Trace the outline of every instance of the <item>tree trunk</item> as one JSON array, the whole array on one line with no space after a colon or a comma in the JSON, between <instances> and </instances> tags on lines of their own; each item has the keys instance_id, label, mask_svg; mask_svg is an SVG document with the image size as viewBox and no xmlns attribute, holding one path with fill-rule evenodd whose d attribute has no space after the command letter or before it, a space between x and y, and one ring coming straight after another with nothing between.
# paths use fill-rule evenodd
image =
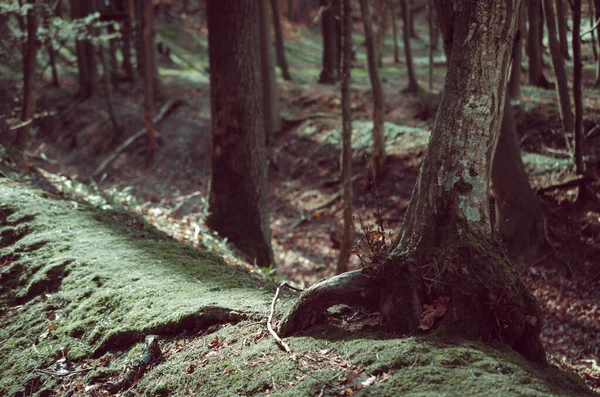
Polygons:
<instances>
[{"instance_id":1,"label":"tree trunk","mask_svg":"<svg viewBox=\"0 0 600 397\"><path fill-rule=\"evenodd\" d=\"M319 83L324 84L334 84L338 79L338 72L339 66L338 62L339 58L338 49L338 43L335 14L333 2L338 0L321 0L321 6L325 8L323 9L321 26L323 42L322 65L322 70L319 79Z\"/></svg>"},{"instance_id":2,"label":"tree trunk","mask_svg":"<svg viewBox=\"0 0 600 397\"><path fill-rule=\"evenodd\" d=\"M413 64L410 37L410 10L406 0L400 0L402 10L403 18L403 38L407 68L409 82L407 87L402 91L409 93L416 93L422 90L417 81Z\"/></svg>"},{"instance_id":3,"label":"tree trunk","mask_svg":"<svg viewBox=\"0 0 600 397\"><path fill-rule=\"evenodd\" d=\"M521 74L522 63L523 45L526 27L525 21L526 17L526 11L525 6L521 4L519 16L518 36L516 40L513 55L513 60L511 68L511 76L509 82L509 94L510 98L517 100L520 98Z\"/></svg>"},{"instance_id":4,"label":"tree trunk","mask_svg":"<svg viewBox=\"0 0 600 397\"><path fill-rule=\"evenodd\" d=\"M59 87L60 85L59 77L56 64L56 51L49 40L46 46L47 49L52 80L51 84L55 87ZM44 24L46 29L49 29L49 25L52 13L51 12L51 7L45 9L44 16ZM58 17L61 17L61 3L62 2L58 1L55 6L53 14Z\"/></svg>"},{"instance_id":5,"label":"tree trunk","mask_svg":"<svg viewBox=\"0 0 600 397\"><path fill-rule=\"evenodd\" d=\"M288 81L292 80L291 76L289 73L288 66L285 54L285 49L283 36L280 18L279 5L279 0L271 0L271 7L273 22L275 33L275 40L277 59L277 63L281 70L283 78Z\"/></svg>"},{"instance_id":6,"label":"tree trunk","mask_svg":"<svg viewBox=\"0 0 600 397\"><path fill-rule=\"evenodd\" d=\"M594 87L600 88L600 55L597 60L596 69L596 79L594 83ZM600 20L600 0L594 0L595 17L596 21ZM597 38L599 49L600 51L600 30L597 30L596 38Z\"/></svg>"},{"instance_id":7,"label":"tree trunk","mask_svg":"<svg viewBox=\"0 0 600 397\"><path fill-rule=\"evenodd\" d=\"M582 0L573 0L573 6L572 10L573 14L572 46L573 46L573 89L575 113L574 130L574 157L577 175L583 177L585 172L585 168L583 158L583 114L584 110L583 106L582 87L582 74L581 39L580 34L581 26ZM578 196L578 201L589 199L586 188L584 179L582 178L579 185Z\"/></svg>"},{"instance_id":8,"label":"tree trunk","mask_svg":"<svg viewBox=\"0 0 600 397\"><path fill-rule=\"evenodd\" d=\"M159 96L161 92L161 82L158 70L158 60L155 42L154 14L152 2L149 3L144 0L135 0L135 13L138 19L138 67L140 74L146 77L146 67L143 62L149 61L153 86L153 91L155 96ZM149 39L149 54L145 53L144 37L146 28L149 29L150 34ZM146 21L143 15L147 6L150 8L150 18ZM150 24L147 28L144 23L148 23Z\"/></svg>"},{"instance_id":9,"label":"tree trunk","mask_svg":"<svg viewBox=\"0 0 600 397\"><path fill-rule=\"evenodd\" d=\"M527 53L529 61L529 68L528 72L529 78L529 84L535 86L548 89L552 86L547 80L543 73L543 44L542 46L543 30L541 0L526 0L528 5L528 21L529 19L527 46Z\"/></svg>"},{"instance_id":10,"label":"tree trunk","mask_svg":"<svg viewBox=\"0 0 600 397\"><path fill-rule=\"evenodd\" d=\"M435 48L434 43L434 26L435 22L434 17L434 9L431 1L427 3L428 30L429 32L429 49L428 53L429 69L429 84L428 88L431 93L433 90L434 63L434 52Z\"/></svg>"},{"instance_id":11,"label":"tree trunk","mask_svg":"<svg viewBox=\"0 0 600 397\"><path fill-rule=\"evenodd\" d=\"M596 40L596 30L592 30L594 31L590 32L591 36L591 41L594 59L595 62L597 62L599 58L598 50L598 46ZM595 8L592 0L588 0L588 11L591 24L593 26L596 21L595 14Z\"/></svg>"},{"instance_id":12,"label":"tree trunk","mask_svg":"<svg viewBox=\"0 0 600 397\"><path fill-rule=\"evenodd\" d=\"M121 39L122 41L122 55L123 53L122 65L127 81L133 82L135 79L135 72L132 61L133 52L132 51L132 36L135 32L133 27L134 21L134 15L132 12L134 8L130 3L133 0L121 0L117 2L118 11L126 15L122 23Z\"/></svg>"},{"instance_id":13,"label":"tree trunk","mask_svg":"<svg viewBox=\"0 0 600 397\"><path fill-rule=\"evenodd\" d=\"M573 115L571 109L567 75L565 69L564 61L561 55L557 34L553 4L553 0L543 0L543 7L548 31L549 41L552 63L556 81L556 87L563 129L566 139L573 133L574 129Z\"/></svg>"},{"instance_id":14,"label":"tree trunk","mask_svg":"<svg viewBox=\"0 0 600 397\"><path fill-rule=\"evenodd\" d=\"M370 12L368 4L368 0L359 0L364 28L370 81L373 93L373 132L373 170L375 178L379 179L382 173L385 160L384 114L384 96L380 80L376 62L377 56L372 29Z\"/></svg>"},{"instance_id":15,"label":"tree trunk","mask_svg":"<svg viewBox=\"0 0 600 397\"><path fill-rule=\"evenodd\" d=\"M111 76L110 69L107 62L106 58L104 45L101 44L99 47L99 52L102 65L103 69L103 87L105 92L105 96L108 114L112 124L114 136L118 137L122 135L122 128L119 122L115 111L112 91L111 80Z\"/></svg>"},{"instance_id":16,"label":"tree trunk","mask_svg":"<svg viewBox=\"0 0 600 397\"><path fill-rule=\"evenodd\" d=\"M144 97L144 119L147 137L147 154L150 159L157 146L157 142L158 134L155 129L153 121L154 113L154 74L152 60L153 45L152 28L153 11L151 2L142 2L141 22L143 27L141 41L141 45L143 57L143 75Z\"/></svg>"},{"instance_id":17,"label":"tree trunk","mask_svg":"<svg viewBox=\"0 0 600 397\"><path fill-rule=\"evenodd\" d=\"M255 0L207 0L207 14L210 69L211 129L212 155L208 226L233 243L252 261L265 268L273 264L269 227L265 137L261 80L261 65L260 54L256 50L260 45L260 6Z\"/></svg>"},{"instance_id":18,"label":"tree trunk","mask_svg":"<svg viewBox=\"0 0 600 397\"><path fill-rule=\"evenodd\" d=\"M414 7L414 0L408 0L408 5L410 18L409 21L410 33L410 37L415 39L419 39L419 38L414 27L414 11L413 13Z\"/></svg>"},{"instance_id":19,"label":"tree trunk","mask_svg":"<svg viewBox=\"0 0 600 397\"><path fill-rule=\"evenodd\" d=\"M295 21L294 9L293 4L293 0L287 0L287 16L289 21L291 22Z\"/></svg>"},{"instance_id":20,"label":"tree trunk","mask_svg":"<svg viewBox=\"0 0 600 397\"><path fill-rule=\"evenodd\" d=\"M559 42L560 52L564 60L570 60L567 37L567 9L564 4L564 0L555 0L556 8L556 20L558 32L558 38Z\"/></svg>"},{"instance_id":21,"label":"tree trunk","mask_svg":"<svg viewBox=\"0 0 600 397\"><path fill-rule=\"evenodd\" d=\"M390 12L390 17L392 26L393 34L394 56L394 63L400 63L400 59L398 42L398 38L397 17L396 8L394 4L394 0L389 0L388 5Z\"/></svg>"},{"instance_id":22,"label":"tree trunk","mask_svg":"<svg viewBox=\"0 0 600 397\"><path fill-rule=\"evenodd\" d=\"M386 10L386 4L385 0L374 0L377 8L378 21L376 35L376 46L378 58L377 59L377 63L378 67L383 67L383 50L385 35L387 31L388 25L388 16L389 10Z\"/></svg>"},{"instance_id":23,"label":"tree trunk","mask_svg":"<svg viewBox=\"0 0 600 397\"><path fill-rule=\"evenodd\" d=\"M266 142L270 142L281 129L281 120L279 110L279 105L276 81L275 78L273 50L271 35L271 28L269 14L268 0L259 0L260 14L260 31L261 38L259 47L261 59L261 77L263 88L263 102L265 123L264 124L266 132Z\"/></svg>"},{"instance_id":24,"label":"tree trunk","mask_svg":"<svg viewBox=\"0 0 600 397\"><path fill-rule=\"evenodd\" d=\"M339 255L336 270L336 274L340 274L347 271L348 263L353 245L353 226L352 213L353 199L352 176L352 153L351 140L352 130L351 109L350 86L350 65L352 61L351 26L351 4L350 0L343 0L342 7L342 48L343 52L342 61L341 102L342 100L342 135L341 170L341 179L343 218L342 234ZM363 2L367 0L361 0L361 7Z\"/></svg>"},{"instance_id":25,"label":"tree trunk","mask_svg":"<svg viewBox=\"0 0 600 397\"><path fill-rule=\"evenodd\" d=\"M79 88L77 96L80 100L84 100L92 96L95 91L96 83L96 74L97 74L95 61L93 43L89 40L76 40L76 49L78 69ZM93 12L93 2L82 2L75 0L71 0L71 11L73 19L85 17Z\"/></svg>"},{"instance_id":26,"label":"tree trunk","mask_svg":"<svg viewBox=\"0 0 600 397\"><path fill-rule=\"evenodd\" d=\"M439 25L439 28L442 35L444 52L445 53L448 65L450 64L451 50L454 31L454 25L455 13L450 2L442 0L431 0L434 6Z\"/></svg>"},{"instance_id":27,"label":"tree trunk","mask_svg":"<svg viewBox=\"0 0 600 397\"><path fill-rule=\"evenodd\" d=\"M29 142L29 137L33 122L36 106L36 73L38 44L37 35L38 24L35 0L29 0L28 3L33 6L27 10L26 19L27 26L26 27L27 34L25 51L23 57L23 99L21 117L21 121L26 124L20 130L17 136L17 146L24 150Z\"/></svg>"},{"instance_id":28,"label":"tree trunk","mask_svg":"<svg viewBox=\"0 0 600 397\"><path fill-rule=\"evenodd\" d=\"M381 291L380 310L385 322L399 333L413 333L435 327L437 335L455 335L477 341L502 341L532 361L546 363L545 355L539 338L542 322L540 308L513 266L493 240L490 212L490 191L492 159L503 116L507 77L516 31L519 0L490 1L484 0L456 0L455 31L450 62L443 97L429 143L400 233L391 250L377 255L372 263L367 263L361 272L351 272L336 280L331 289L335 298L343 297L347 289L368 297L374 289ZM288 335L307 325L301 301L310 302L311 292L309 288L281 321L281 334ZM321 283L315 295L326 296L327 288ZM372 280L371 286L364 284L364 275Z\"/></svg>"}]
</instances>

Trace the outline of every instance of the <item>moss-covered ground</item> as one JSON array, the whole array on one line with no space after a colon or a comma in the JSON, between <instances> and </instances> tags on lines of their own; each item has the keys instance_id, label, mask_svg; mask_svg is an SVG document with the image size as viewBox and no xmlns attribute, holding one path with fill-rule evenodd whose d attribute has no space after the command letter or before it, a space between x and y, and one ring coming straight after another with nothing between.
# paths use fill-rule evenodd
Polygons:
<instances>
[{"instance_id":1,"label":"moss-covered ground","mask_svg":"<svg viewBox=\"0 0 600 397\"><path fill-rule=\"evenodd\" d=\"M102 388L117 381L143 351L146 335L159 335L162 359L152 364L124 395L170 396L175 395L222 396L249 395L403 395L420 396L459 395L538 396L587 395L587 391L577 379L555 369L536 367L506 348L461 341L444 341L431 337L405 337L384 332L377 327L355 327L348 318L315 329L303 336L288 338L293 354L282 352L267 332L266 321L274 290L272 282L229 265L216 254L181 244L129 214L108 210L34 188L19 178L3 176L0 180L0 325L0 396L102 395ZM284 296L275 313L278 318L294 296L291 292Z\"/></svg>"}]
</instances>

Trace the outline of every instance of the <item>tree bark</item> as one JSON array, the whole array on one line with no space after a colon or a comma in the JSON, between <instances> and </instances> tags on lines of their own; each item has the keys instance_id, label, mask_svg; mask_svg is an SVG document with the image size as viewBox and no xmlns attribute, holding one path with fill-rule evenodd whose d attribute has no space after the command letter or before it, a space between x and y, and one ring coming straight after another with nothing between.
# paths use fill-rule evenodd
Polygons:
<instances>
[{"instance_id":1,"label":"tree bark","mask_svg":"<svg viewBox=\"0 0 600 397\"><path fill-rule=\"evenodd\" d=\"M281 120L279 110L279 104L276 81L275 78L273 50L271 35L271 28L269 14L268 0L258 0L260 11L260 22L259 29L261 39L259 45L261 61L261 71L263 90L263 113L265 120L264 124L266 132L266 142L270 142L281 128Z\"/></svg>"},{"instance_id":2,"label":"tree bark","mask_svg":"<svg viewBox=\"0 0 600 397\"><path fill-rule=\"evenodd\" d=\"M336 274L340 274L347 271L348 263L353 245L353 229L352 210L353 204L352 169L352 149L351 144L352 128L351 109L350 86L350 65L352 61L351 26L351 5L350 0L342 0L342 48L343 52L342 61L341 102L342 100L342 148L340 165L341 167L341 179L343 218L342 234L340 248L336 270Z\"/></svg>"},{"instance_id":3,"label":"tree bark","mask_svg":"<svg viewBox=\"0 0 600 397\"><path fill-rule=\"evenodd\" d=\"M376 43L377 53L378 57L377 60L378 67L383 67L383 48L385 36L388 26L388 16L389 10L386 10L386 4L385 0L374 0L377 8L378 21L376 33Z\"/></svg>"},{"instance_id":4,"label":"tree bark","mask_svg":"<svg viewBox=\"0 0 600 397\"><path fill-rule=\"evenodd\" d=\"M135 14L138 20L138 68L141 74L146 78L146 66L143 62L150 62L150 66L153 88L153 92L155 96L159 96L162 90L160 76L158 70L158 60L155 42L154 13L152 2L149 3L145 0L133 0L135 3ZM145 53L144 37L146 28L149 29L150 34L149 39L149 54ZM146 7L150 8L151 17L147 20L143 16ZM149 23L148 27L144 24Z\"/></svg>"},{"instance_id":5,"label":"tree bark","mask_svg":"<svg viewBox=\"0 0 600 397\"><path fill-rule=\"evenodd\" d=\"M429 85L428 87L430 92L433 91L434 59L434 52L435 48L434 43L434 26L435 22L434 13L434 8L430 0L427 4L427 16L428 20L429 42L428 56L429 66L429 80L428 78Z\"/></svg>"},{"instance_id":6,"label":"tree bark","mask_svg":"<svg viewBox=\"0 0 600 397\"><path fill-rule=\"evenodd\" d=\"M569 90L568 89L568 80L563 59L560 50L557 34L553 4L553 0L543 0L543 5L546 23L548 30L549 42L553 68L556 81L556 89L559 102L559 108L564 132L566 139L574 132L574 126L573 115L571 110Z\"/></svg>"},{"instance_id":7,"label":"tree bark","mask_svg":"<svg viewBox=\"0 0 600 397\"><path fill-rule=\"evenodd\" d=\"M77 96L80 100L84 100L92 96L96 88L96 79L97 73L95 61L93 45L90 40L76 40L76 49L78 69L79 88ZM75 0L71 0L71 13L73 19L85 17L93 12L93 2L82 2Z\"/></svg>"},{"instance_id":8,"label":"tree bark","mask_svg":"<svg viewBox=\"0 0 600 397\"><path fill-rule=\"evenodd\" d=\"M374 41L368 0L359 0L364 28L367 51L367 55L369 75L373 93L373 128L372 132L373 136L373 170L375 178L380 179L385 161L384 113L384 96L379 76L376 60L378 59Z\"/></svg>"},{"instance_id":9,"label":"tree bark","mask_svg":"<svg viewBox=\"0 0 600 397\"><path fill-rule=\"evenodd\" d=\"M591 41L594 59L595 62L598 62L599 57L598 50L598 44L596 41L596 31L594 30L590 33L591 37ZM595 13L595 8L592 0L588 0L588 11L590 20L592 27L595 22L596 22Z\"/></svg>"},{"instance_id":10,"label":"tree bark","mask_svg":"<svg viewBox=\"0 0 600 397\"><path fill-rule=\"evenodd\" d=\"M574 71L573 74L573 89L575 113L574 130L574 157L577 175L583 177L585 173L585 167L583 159L583 114L584 110L583 106L582 85L582 70L581 39L580 34L581 26L582 0L573 0L573 23L572 38ZM579 185L578 196L578 201L585 200L589 198L587 193L584 179L582 178Z\"/></svg>"},{"instance_id":11,"label":"tree bark","mask_svg":"<svg viewBox=\"0 0 600 397\"><path fill-rule=\"evenodd\" d=\"M594 83L594 87L600 88L600 55L598 56L596 67L596 79ZM600 0L594 0L595 17L596 21L600 20ZM596 36L598 43L599 49L600 51L600 30L596 30Z\"/></svg>"},{"instance_id":12,"label":"tree bark","mask_svg":"<svg viewBox=\"0 0 600 397\"><path fill-rule=\"evenodd\" d=\"M212 150L210 195L209 202L210 213L206 224L227 239L259 266L268 267L273 264L269 227L265 137L261 80L261 65L260 54L256 50L260 45L260 6L255 0L207 0L207 14L209 49L211 109L211 140Z\"/></svg>"},{"instance_id":13,"label":"tree bark","mask_svg":"<svg viewBox=\"0 0 600 397\"><path fill-rule=\"evenodd\" d=\"M132 61L133 54L132 47L132 36L134 33L133 23L134 25L135 16L132 12L134 8L130 3L134 0L119 0L117 3L117 7L118 11L126 15L126 16L122 23L121 39L122 41L122 55L123 53L122 65L127 81L133 82L135 79L135 72Z\"/></svg>"},{"instance_id":14,"label":"tree bark","mask_svg":"<svg viewBox=\"0 0 600 397\"><path fill-rule=\"evenodd\" d=\"M407 72L409 81L408 86L402 91L409 93L416 93L422 90L417 81L413 64L410 37L410 10L406 0L400 0L401 7L403 16L403 38L407 68Z\"/></svg>"},{"instance_id":15,"label":"tree bark","mask_svg":"<svg viewBox=\"0 0 600 397\"><path fill-rule=\"evenodd\" d=\"M108 114L112 124L114 136L118 137L122 135L122 128L117 118L114 106L113 93L112 95L111 76L110 69L107 62L106 58L104 45L101 44L99 47L100 57L102 65L103 71L103 87L105 92L105 96Z\"/></svg>"},{"instance_id":16,"label":"tree bark","mask_svg":"<svg viewBox=\"0 0 600 397\"><path fill-rule=\"evenodd\" d=\"M564 0L555 0L556 8L556 21L558 33L558 37L560 50L563 59L567 60L571 59L569 54L567 36L567 8L565 7Z\"/></svg>"},{"instance_id":17,"label":"tree bark","mask_svg":"<svg viewBox=\"0 0 600 397\"><path fill-rule=\"evenodd\" d=\"M275 33L275 43L277 59L278 66L280 67L284 80L291 81L292 79L289 73L288 66L285 54L285 49L283 36L280 18L279 4L279 0L271 0L271 7L273 22Z\"/></svg>"},{"instance_id":18,"label":"tree bark","mask_svg":"<svg viewBox=\"0 0 600 397\"><path fill-rule=\"evenodd\" d=\"M321 27L323 43L322 64L322 68L319 80L319 84L333 84L338 80L339 60L338 50L339 52L335 14L335 2L340 0L321 0L321 5L324 9L322 16Z\"/></svg>"},{"instance_id":19,"label":"tree bark","mask_svg":"<svg viewBox=\"0 0 600 397\"><path fill-rule=\"evenodd\" d=\"M527 51L529 62L529 68L528 72L529 80L529 84L535 86L548 89L552 86L547 80L543 73L543 44L542 46L543 30L541 0L526 0L529 8L527 9L529 24L528 28Z\"/></svg>"},{"instance_id":20,"label":"tree bark","mask_svg":"<svg viewBox=\"0 0 600 397\"><path fill-rule=\"evenodd\" d=\"M397 17L396 8L394 4L394 0L388 0L388 5L390 12L390 16L392 27L393 33L394 55L394 63L400 63L400 59L398 42L398 38Z\"/></svg>"},{"instance_id":21,"label":"tree bark","mask_svg":"<svg viewBox=\"0 0 600 397\"><path fill-rule=\"evenodd\" d=\"M25 149L29 141L29 137L33 122L36 106L36 74L38 43L37 37L38 21L35 0L29 0L28 3L33 6L27 10L26 19L26 30L27 34L25 50L23 57L23 99L21 117L21 121L26 124L20 129L16 143L19 148Z\"/></svg>"},{"instance_id":22,"label":"tree bark","mask_svg":"<svg viewBox=\"0 0 600 397\"><path fill-rule=\"evenodd\" d=\"M508 89L510 98L517 100L520 98L521 74L522 63L523 45L526 27L525 25L526 13L525 5L521 4L519 14L518 38L515 41L513 55L513 59Z\"/></svg>"},{"instance_id":23,"label":"tree bark","mask_svg":"<svg viewBox=\"0 0 600 397\"><path fill-rule=\"evenodd\" d=\"M451 51L454 32L454 25L455 13L451 3L443 0L432 0L438 20L440 32L442 33L443 46L448 66L450 63Z\"/></svg>"},{"instance_id":24,"label":"tree bark","mask_svg":"<svg viewBox=\"0 0 600 397\"><path fill-rule=\"evenodd\" d=\"M144 105L144 119L147 136L147 154L150 159L157 146L157 142L158 134L155 129L153 121L154 113L154 73L152 61L153 44L152 31L152 23L153 15L152 4L149 2L142 2L141 6L142 8L141 18L143 28L141 42L142 40L143 66Z\"/></svg>"}]
</instances>

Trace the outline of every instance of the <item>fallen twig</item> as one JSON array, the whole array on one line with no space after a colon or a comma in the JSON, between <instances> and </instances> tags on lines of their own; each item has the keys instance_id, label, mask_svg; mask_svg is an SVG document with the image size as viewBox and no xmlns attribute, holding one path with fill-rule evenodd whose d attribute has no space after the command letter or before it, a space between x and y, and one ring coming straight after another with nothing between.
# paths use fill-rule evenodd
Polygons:
<instances>
[{"instance_id":1,"label":"fallen twig","mask_svg":"<svg viewBox=\"0 0 600 397\"><path fill-rule=\"evenodd\" d=\"M584 176L578 176L576 177L561 183L551 185L541 188L535 190L537 194L539 194L552 190L563 188L567 188L571 187L578 186L580 182L589 180L588 179L588 178Z\"/></svg>"},{"instance_id":2,"label":"fallen twig","mask_svg":"<svg viewBox=\"0 0 600 397\"><path fill-rule=\"evenodd\" d=\"M285 283L282 283L282 284L278 286L274 297L272 302L269 316L267 322L267 328L269 332L280 346L288 353L291 353L291 349L277 334L274 330L271 323L274 312L275 306L277 300L282 287L288 284Z\"/></svg>"},{"instance_id":3,"label":"fallen twig","mask_svg":"<svg viewBox=\"0 0 600 397\"><path fill-rule=\"evenodd\" d=\"M129 138L122 144L106 159L101 163L99 167L95 170L90 179L94 179L112 162L118 157L121 152L138 139L146 134L146 129L142 127L142 129ZM181 105L187 102L179 98L168 102L163 106L158 114L154 118L152 123L157 124L165 118L172 110Z\"/></svg>"}]
</instances>

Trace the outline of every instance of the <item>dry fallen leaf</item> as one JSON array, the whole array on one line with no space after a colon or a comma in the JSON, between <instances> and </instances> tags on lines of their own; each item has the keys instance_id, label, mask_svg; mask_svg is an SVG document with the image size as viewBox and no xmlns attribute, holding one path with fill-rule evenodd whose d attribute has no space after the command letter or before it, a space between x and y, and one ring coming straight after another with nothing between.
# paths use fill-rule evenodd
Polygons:
<instances>
[{"instance_id":1,"label":"dry fallen leaf","mask_svg":"<svg viewBox=\"0 0 600 397\"><path fill-rule=\"evenodd\" d=\"M58 327L54 324L49 324L47 328L50 330L53 330L57 328Z\"/></svg>"},{"instance_id":2,"label":"dry fallen leaf","mask_svg":"<svg viewBox=\"0 0 600 397\"><path fill-rule=\"evenodd\" d=\"M217 335L209 344L210 347L217 347L219 346L221 342L218 337Z\"/></svg>"},{"instance_id":3,"label":"dry fallen leaf","mask_svg":"<svg viewBox=\"0 0 600 397\"><path fill-rule=\"evenodd\" d=\"M198 366L194 364L190 364L186 369L186 373L191 374L195 371Z\"/></svg>"},{"instance_id":4,"label":"dry fallen leaf","mask_svg":"<svg viewBox=\"0 0 600 397\"><path fill-rule=\"evenodd\" d=\"M424 331L431 329L435 323L435 319L443 316L447 312L447 308L450 297L444 296L435 300L431 305L425 304L423 306L423 312L421 316L421 320L418 328Z\"/></svg>"}]
</instances>

